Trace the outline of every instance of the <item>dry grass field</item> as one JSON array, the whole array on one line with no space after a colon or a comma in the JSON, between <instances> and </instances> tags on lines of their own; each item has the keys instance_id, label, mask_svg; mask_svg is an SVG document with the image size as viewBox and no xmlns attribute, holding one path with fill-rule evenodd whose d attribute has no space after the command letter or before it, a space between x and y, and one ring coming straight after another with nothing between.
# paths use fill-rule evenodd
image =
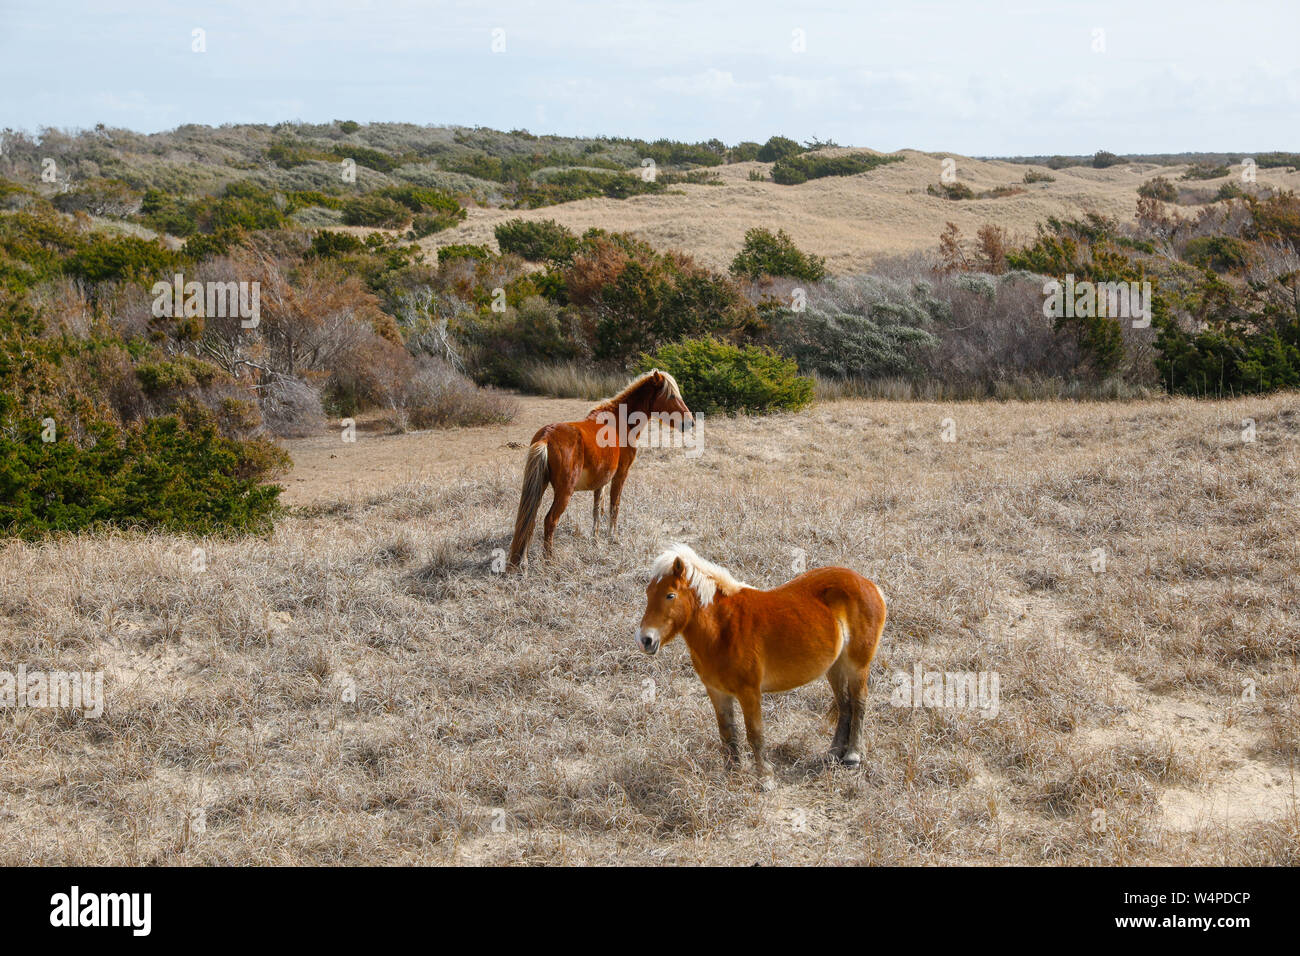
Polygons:
<instances>
[{"instance_id":1,"label":"dry grass field","mask_svg":"<svg viewBox=\"0 0 1300 956\"><path fill-rule=\"evenodd\" d=\"M214 540L129 533L0 546L0 621L6 657L35 667L105 671L106 710L99 720L30 709L0 714L0 864L823 863L908 864L1300 864L1299 722L1300 395L1229 401L1164 400L1129 404L830 402L798 415L708 420L700 459L672 449L646 449L629 480L617 542L591 540L589 497L579 494L557 537L557 557L519 577L492 572L493 550L508 547L524 451L534 428L587 405L528 399L515 425L469 432L314 437L291 445L298 469L286 482L293 511L268 539ZM824 681L766 701L767 743L778 789L761 793L747 764L726 772L711 709L680 641L648 659L632 646L650 559L668 541L683 540L757 587L785 582L801 552L809 565L847 564L880 584L891 612L873 674L863 765L853 770L826 764L828 689ZM893 674L923 670L997 672L999 711L891 707ZM1243 441L1244 418L1255 419L1255 441Z\"/></svg>"},{"instance_id":2,"label":"dry grass field","mask_svg":"<svg viewBox=\"0 0 1300 956\"><path fill-rule=\"evenodd\" d=\"M952 154L902 150L903 161L854 176L820 178L793 187L748 179L754 170L770 177L771 164L747 162L713 168L721 185L673 184L666 193L625 199L590 199L527 211L472 207L465 223L420 241L427 251L450 243L480 243L496 249L493 228L510 218L553 219L579 233L592 227L631 232L657 248L683 249L708 266L725 271L741 247L746 230L755 227L786 230L801 249L824 256L831 274L861 273L883 256L932 251L947 221L955 222L969 238L982 224L993 223L1024 239L1034 236L1036 226L1050 217L1077 217L1090 210L1130 223L1136 213L1138 187L1159 174L1210 198L1223 183L1240 181L1241 166L1233 167L1229 177L1187 184L1178 179L1189 167L1128 163L1104 169L1073 167L1055 170L995 160L979 160ZM955 160L957 181L980 193L999 187L1021 185L1025 192L1004 197L955 201L926 194L926 187L939 184L944 159ZM1258 169L1259 186L1300 190L1300 172L1284 169ZM1025 185L1022 180L1028 170L1051 174L1056 181ZM1200 206L1171 207L1185 217L1194 217Z\"/></svg>"}]
</instances>

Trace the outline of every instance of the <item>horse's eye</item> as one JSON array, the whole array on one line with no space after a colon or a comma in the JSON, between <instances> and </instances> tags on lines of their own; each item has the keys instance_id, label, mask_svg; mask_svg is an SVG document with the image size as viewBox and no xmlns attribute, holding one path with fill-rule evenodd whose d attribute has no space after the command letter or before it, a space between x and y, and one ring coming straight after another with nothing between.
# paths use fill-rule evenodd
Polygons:
<instances>
[{"instance_id":1,"label":"horse's eye","mask_svg":"<svg viewBox=\"0 0 1300 956\"><path fill-rule=\"evenodd\" d=\"M676 598L676 593L670 592L666 594L666 599L672 600Z\"/></svg>"}]
</instances>

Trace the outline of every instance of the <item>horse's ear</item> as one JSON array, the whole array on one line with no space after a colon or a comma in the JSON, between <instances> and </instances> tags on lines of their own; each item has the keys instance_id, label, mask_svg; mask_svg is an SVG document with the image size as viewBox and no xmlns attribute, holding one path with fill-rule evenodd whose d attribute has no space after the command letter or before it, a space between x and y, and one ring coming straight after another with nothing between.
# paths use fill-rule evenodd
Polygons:
<instances>
[{"instance_id":1,"label":"horse's ear","mask_svg":"<svg viewBox=\"0 0 1300 956\"><path fill-rule=\"evenodd\" d=\"M654 368L651 373L654 381L657 383L663 381L663 374L661 370Z\"/></svg>"},{"instance_id":2,"label":"horse's ear","mask_svg":"<svg viewBox=\"0 0 1300 956\"><path fill-rule=\"evenodd\" d=\"M671 572L674 577L683 577L685 574L685 565L681 557L676 557Z\"/></svg>"}]
</instances>

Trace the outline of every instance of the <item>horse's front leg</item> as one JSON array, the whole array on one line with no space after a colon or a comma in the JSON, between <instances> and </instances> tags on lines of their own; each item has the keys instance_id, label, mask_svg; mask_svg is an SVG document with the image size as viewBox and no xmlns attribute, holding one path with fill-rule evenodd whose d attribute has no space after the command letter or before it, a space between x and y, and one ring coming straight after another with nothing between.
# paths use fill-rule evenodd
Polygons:
<instances>
[{"instance_id":1,"label":"horse's front leg","mask_svg":"<svg viewBox=\"0 0 1300 956\"><path fill-rule=\"evenodd\" d=\"M746 727L747 738L753 754L755 769L761 788L765 791L775 790L776 782L764 759L763 753L764 741L763 737L762 694L758 687L748 688L737 695L742 709Z\"/></svg>"},{"instance_id":2,"label":"horse's front leg","mask_svg":"<svg viewBox=\"0 0 1300 956\"><path fill-rule=\"evenodd\" d=\"M714 707L720 733L724 747L724 752L727 765L730 768L735 766L739 759L739 749L735 721L735 707L736 699L730 695L706 686L706 690Z\"/></svg>"},{"instance_id":3,"label":"horse's front leg","mask_svg":"<svg viewBox=\"0 0 1300 956\"><path fill-rule=\"evenodd\" d=\"M631 454L626 454L620 458L619 464L610 484L610 504L609 537L613 539L618 518L622 489L635 456L635 448L626 450Z\"/></svg>"}]
</instances>

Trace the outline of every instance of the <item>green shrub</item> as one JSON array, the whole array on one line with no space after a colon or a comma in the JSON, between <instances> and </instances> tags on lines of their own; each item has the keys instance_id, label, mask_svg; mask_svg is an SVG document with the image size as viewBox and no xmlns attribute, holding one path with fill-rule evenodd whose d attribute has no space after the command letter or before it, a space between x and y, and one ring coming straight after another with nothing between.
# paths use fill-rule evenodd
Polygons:
<instances>
[{"instance_id":1,"label":"green shrub","mask_svg":"<svg viewBox=\"0 0 1300 956\"><path fill-rule=\"evenodd\" d=\"M1099 150L1094 155L1091 165L1095 168L1108 168L1125 162L1124 158L1105 150Z\"/></svg>"},{"instance_id":2,"label":"green shrub","mask_svg":"<svg viewBox=\"0 0 1300 956\"><path fill-rule=\"evenodd\" d=\"M647 244L625 235L589 235L583 239L583 249L565 272L566 298L593 319L593 353L598 360L624 363L642 351L686 338L713 334L732 335L749 333L756 323L756 312L732 278L711 271L680 252L658 253Z\"/></svg>"},{"instance_id":3,"label":"green shrub","mask_svg":"<svg viewBox=\"0 0 1300 956\"><path fill-rule=\"evenodd\" d=\"M204 196L190 200L172 196L158 189L147 190L141 202L140 213L145 224L156 231L186 238L196 233L211 233L229 229L252 231L282 228L287 224L286 208L289 204L278 194L261 188L251 183L237 181L227 185L220 197Z\"/></svg>"},{"instance_id":4,"label":"green shrub","mask_svg":"<svg viewBox=\"0 0 1300 956\"><path fill-rule=\"evenodd\" d=\"M794 140L779 136L773 136L761 147L757 150L756 157L758 161L773 163L792 157L804 152L804 148Z\"/></svg>"},{"instance_id":5,"label":"green shrub","mask_svg":"<svg viewBox=\"0 0 1300 956\"><path fill-rule=\"evenodd\" d=\"M579 246L579 239L566 227L552 220L528 221L517 218L501 223L495 227L494 234L502 253L513 253L528 261L561 263L570 261Z\"/></svg>"},{"instance_id":6,"label":"green shrub","mask_svg":"<svg viewBox=\"0 0 1300 956\"><path fill-rule=\"evenodd\" d=\"M1023 180L1024 184L1045 183L1055 182L1057 178L1047 173L1034 170L1030 170L1024 174Z\"/></svg>"},{"instance_id":7,"label":"green shrub","mask_svg":"<svg viewBox=\"0 0 1300 956\"><path fill-rule=\"evenodd\" d=\"M799 375L797 363L770 350L752 346L741 348L708 336L664 346L653 353L642 355L638 368L639 373L660 367L674 376L693 411L708 413L767 413L780 410L798 410L808 405L813 397L814 380Z\"/></svg>"},{"instance_id":8,"label":"green shrub","mask_svg":"<svg viewBox=\"0 0 1300 956\"><path fill-rule=\"evenodd\" d=\"M518 205L529 208L536 208L588 198L600 197L622 199L638 195L661 193L667 189L664 183L623 172L602 172L585 169L569 169L551 174L542 180L520 182L517 187Z\"/></svg>"},{"instance_id":9,"label":"green shrub","mask_svg":"<svg viewBox=\"0 0 1300 956\"><path fill-rule=\"evenodd\" d=\"M927 194L953 200L966 200L976 198L974 191L964 183L957 182L949 184L927 185Z\"/></svg>"},{"instance_id":10,"label":"green shrub","mask_svg":"<svg viewBox=\"0 0 1300 956\"><path fill-rule=\"evenodd\" d=\"M1177 202L1178 197L1178 191L1175 185L1163 176L1157 176L1138 187L1137 192L1139 196L1169 203Z\"/></svg>"},{"instance_id":11,"label":"green shrub","mask_svg":"<svg viewBox=\"0 0 1300 956\"><path fill-rule=\"evenodd\" d=\"M1196 321L1182 324L1175 315L1159 314L1152 321L1157 331L1155 364L1168 391L1201 396L1217 396L1263 392L1300 385L1300 312L1294 304L1300 300L1300 274L1290 272L1240 288L1209 272L1203 274L1187 304Z\"/></svg>"},{"instance_id":12,"label":"green shrub","mask_svg":"<svg viewBox=\"0 0 1300 956\"><path fill-rule=\"evenodd\" d=\"M802 373L833 379L911 378L919 372L919 361L939 344L931 329L951 321L951 304L937 296L930 282L895 282L871 275L831 280L815 288L804 312L795 313L785 308L768 314L769 325L763 340L784 354L795 358ZM964 274L950 281L962 288L978 280L993 280L978 274ZM996 296L996 289L971 289L987 297Z\"/></svg>"},{"instance_id":13,"label":"green shrub","mask_svg":"<svg viewBox=\"0 0 1300 956\"><path fill-rule=\"evenodd\" d=\"M449 244L438 249L437 256L439 264L460 259L467 259L479 261L490 261L493 257L493 253L486 246L474 244Z\"/></svg>"},{"instance_id":14,"label":"green shrub","mask_svg":"<svg viewBox=\"0 0 1300 956\"><path fill-rule=\"evenodd\" d=\"M76 532L112 526L155 528L190 534L258 533L270 530L282 488L259 483L268 461L288 457L255 443L239 442L222 437L211 423L187 430L176 417L163 417L121 429L102 422L92 427L93 443L83 448L64 440L47 443L41 440L39 423L30 420L18 428L0 431L0 530L31 540L53 532Z\"/></svg>"},{"instance_id":15,"label":"green shrub","mask_svg":"<svg viewBox=\"0 0 1300 956\"><path fill-rule=\"evenodd\" d=\"M1249 244L1239 239L1227 236L1201 236L1188 241L1184 249L1183 258L1187 261L1202 268L1210 268L1217 272L1225 272L1241 270L1249 263Z\"/></svg>"},{"instance_id":16,"label":"green shrub","mask_svg":"<svg viewBox=\"0 0 1300 956\"><path fill-rule=\"evenodd\" d=\"M469 347L466 362L477 382L514 388L524 384L521 372L528 363L568 361L576 357L578 349L566 332L564 318L559 307L537 295L527 295L516 305L509 305L505 313L486 311L462 319L456 328L457 337Z\"/></svg>"},{"instance_id":17,"label":"green shrub","mask_svg":"<svg viewBox=\"0 0 1300 956\"><path fill-rule=\"evenodd\" d=\"M67 274L91 283L121 281L149 283L170 275L179 265L179 256L158 242L133 236L114 236L96 233L66 260L64 267Z\"/></svg>"},{"instance_id":18,"label":"green shrub","mask_svg":"<svg viewBox=\"0 0 1300 956\"><path fill-rule=\"evenodd\" d=\"M342 212L342 221L348 225L395 229L405 228L414 218L412 211L406 205L384 196L373 194L368 194L348 200L344 205Z\"/></svg>"},{"instance_id":19,"label":"green shrub","mask_svg":"<svg viewBox=\"0 0 1300 956\"><path fill-rule=\"evenodd\" d=\"M316 258L334 258L363 252L367 248L365 243L359 238L351 234L329 230L323 230L316 233L312 239L309 255Z\"/></svg>"},{"instance_id":20,"label":"green shrub","mask_svg":"<svg viewBox=\"0 0 1300 956\"><path fill-rule=\"evenodd\" d=\"M1230 170L1227 165L1206 163L1195 163L1182 175L1181 180L1206 180L1224 177L1230 174Z\"/></svg>"},{"instance_id":21,"label":"green shrub","mask_svg":"<svg viewBox=\"0 0 1300 956\"><path fill-rule=\"evenodd\" d=\"M772 178L775 183L786 185L794 185L821 177L855 175L891 163L902 161L903 157L876 155L865 153L852 153L830 156L813 153L803 153L787 157L775 163L772 169Z\"/></svg>"},{"instance_id":22,"label":"green shrub","mask_svg":"<svg viewBox=\"0 0 1300 956\"><path fill-rule=\"evenodd\" d=\"M1259 168L1276 168L1289 167L1300 168L1300 154L1283 152L1266 152L1254 157Z\"/></svg>"},{"instance_id":23,"label":"green shrub","mask_svg":"<svg viewBox=\"0 0 1300 956\"><path fill-rule=\"evenodd\" d=\"M787 277L813 282L820 280L826 275L825 261L823 257L805 253L797 248L791 238L781 229L774 236L768 229L752 228L746 232L743 247L732 262L730 270L732 274L756 280L764 276Z\"/></svg>"},{"instance_id":24,"label":"green shrub","mask_svg":"<svg viewBox=\"0 0 1300 956\"><path fill-rule=\"evenodd\" d=\"M1239 184L1231 181L1220 185L1215 197L1215 201L1224 201L1239 198L1243 198L1246 194Z\"/></svg>"}]
</instances>

